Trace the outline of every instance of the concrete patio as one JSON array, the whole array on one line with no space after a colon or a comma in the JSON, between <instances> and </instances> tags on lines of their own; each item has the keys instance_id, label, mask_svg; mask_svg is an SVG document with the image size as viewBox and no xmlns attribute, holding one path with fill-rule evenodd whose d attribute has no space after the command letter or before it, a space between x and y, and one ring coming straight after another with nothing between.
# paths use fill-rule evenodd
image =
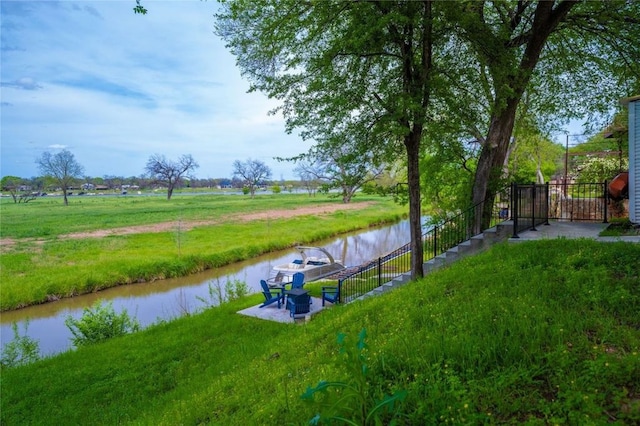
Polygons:
<instances>
[{"instance_id":1,"label":"concrete patio","mask_svg":"<svg viewBox=\"0 0 640 426\"><path fill-rule=\"evenodd\" d=\"M295 319L290 316L290 312L285 308L284 303L279 309L276 303L261 308L258 305L238 311L239 314L277 322L288 323L296 323L308 321L312 318L311 317L326 308L327 308L333 305L331 303L327 303L325 307L322 306L322 300L319 298L311 297L312 302L310 306L310 312L305 314L296 315Z\"/></svg>"}]
</instances>

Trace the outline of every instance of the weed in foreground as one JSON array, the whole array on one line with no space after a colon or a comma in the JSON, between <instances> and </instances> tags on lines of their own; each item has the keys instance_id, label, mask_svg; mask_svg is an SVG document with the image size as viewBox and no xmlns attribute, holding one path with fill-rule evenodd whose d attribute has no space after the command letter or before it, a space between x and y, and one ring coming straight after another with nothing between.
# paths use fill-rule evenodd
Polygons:
<instances>
[{"instance_id":1,"label":"weed in foreground","mask_svg":"<svg viewBox=\"0 0 640 426\"><path fill-rule=\"evenodd\" d=\"M376 391L370 384L368 376L369 371L365 355L366 346L365 342L366 330L362 329L357 343L354 347L345 345L346 335L339 332L338 339L341 358L348 372L349 379L345 381L321 381L314 387L309 387L302 396L303 400L319 404L321 411L311 419L309 424L315 425L339 422L351 425L368 425L395 424L400 413L399 407L408 394L405 390L395 392L391 395L383 395L381 399L376 399ZM316 400L315 395L319 396Z\"/></svg>"}]
</instances>

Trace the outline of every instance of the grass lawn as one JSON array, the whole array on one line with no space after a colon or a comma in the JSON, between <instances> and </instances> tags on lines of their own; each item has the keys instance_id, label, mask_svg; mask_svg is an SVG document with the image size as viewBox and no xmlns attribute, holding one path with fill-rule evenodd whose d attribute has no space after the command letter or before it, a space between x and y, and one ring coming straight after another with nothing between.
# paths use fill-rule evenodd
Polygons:
<instances>
[{"instance_id":1,"label":"grass lawn","mask_svg":"<svg viewBox=\"0 0 640 426\"><path fill-rule=\"evenodd\" d=\"M390 199L378 197L358 197L347 207L335 199L292 194L262 195L252 199L246 196L221 195L175 196L170 202L160 197L76 197L68 207L57 200L39 200L26 204L0 203L3 245L0 260L2 279L0 310L6 310L119 285L182 276L248 259L267 252L307 243L381 223L397 221L405 215L407 208L396 204ZM67 234L80 232L87 234L70 238ZM106 230L113 233L102 236L95 234Z\"/></svg>"},{"instance_id":2,"label":"grass lawn","mask_svg":"<svg viewBox=\"0 0 640 426\"><path fill-rule=\"evenodd\" d=\"M600 234L600 236L635 236L640 235L640 226L632 224L628 218L617 219L619 218L613 218L610 222L609 226L604 230Z\"/></svg>"},{"instance_id":3,"label":"grass lawn","mask_svg":"<svg viewBox=\"0 0 640 426\"><path fill-rule=\"evenodd\" d=\"M169 323L156 325L144 331L66 353L22 367L2 370L1 424L186 424L263 425L304 424L319 413L324 418L343 416L360 424L388 424L394 418L401 424L639 424L640 415L640 244L558 239L516 244L503 243L380 297L328 309L302 325L276 323L238 315L235 311L258 303L261 295L254 295ZM300 396L323 380L331 382L323 399L317 392L309 402ZM378 401L386 401L390 410L374 410ZM342 345L336 341L340 332L347 336ZM370 413L369 423L360 417ZM357 337L365 329L364 341Z\"/></svg>"}]
</instances>

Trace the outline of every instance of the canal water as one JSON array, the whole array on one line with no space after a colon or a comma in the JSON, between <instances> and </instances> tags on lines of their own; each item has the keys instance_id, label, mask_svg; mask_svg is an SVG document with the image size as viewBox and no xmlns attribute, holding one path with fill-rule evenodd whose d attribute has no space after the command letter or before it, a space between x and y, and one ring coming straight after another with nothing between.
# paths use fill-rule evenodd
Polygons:
<instances>
[{"instance_id":1,"label":"canal water","mask_svg":"<svg viewBox=\"0 0 640 426\"><path fill-rule=\"evenodd\" d=\"M136 318L142 327L161 321L171 320L189 313L194 313L216 303L219 290L223 293L227 282L241 281L247 283L249 293L260 292L260 279L268 278L273 266L289 262L298 257L297 249L290 249L269 254L185 277L117 287L98 292L7 312L0 313L0 341L2 348L15 337L11 325L17 323L20 336L26 335L38 342L41 355L45 356L65 351L72 347L71 339L72 334L65 324L66 317L81 318L84 309L101 300L111 302L117 314L125 308L129 315ZM402 221L390 226L369 229L312 244L325 248L336 260L340 259L345 266L355 266L377 258L409 242L410 234L408 221Z\"/></svg>"}]
</instances>

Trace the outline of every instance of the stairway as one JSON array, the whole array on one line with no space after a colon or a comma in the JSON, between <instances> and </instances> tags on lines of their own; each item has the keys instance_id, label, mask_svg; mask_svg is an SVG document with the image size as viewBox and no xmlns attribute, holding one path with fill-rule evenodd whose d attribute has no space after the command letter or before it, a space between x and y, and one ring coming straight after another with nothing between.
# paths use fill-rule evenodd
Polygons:
<instances>
[{"instance_id":1,"label":"stairway","mask_svg":"<svg viewBox=\"0 0 640 426\"><path fill-rule=\"evenodd\" d=\"M448 265L463 257L475 254L487 249L494 244L509 239L513 234L513 221L505 221L474 236L470 239L423 263L423 271L424 275ZM355 300L362 300L368 297L375 296L402 286L411 281L411 273L407 272L380 286L365 294L354 299Z\"/></svg>"}]
</instances>

